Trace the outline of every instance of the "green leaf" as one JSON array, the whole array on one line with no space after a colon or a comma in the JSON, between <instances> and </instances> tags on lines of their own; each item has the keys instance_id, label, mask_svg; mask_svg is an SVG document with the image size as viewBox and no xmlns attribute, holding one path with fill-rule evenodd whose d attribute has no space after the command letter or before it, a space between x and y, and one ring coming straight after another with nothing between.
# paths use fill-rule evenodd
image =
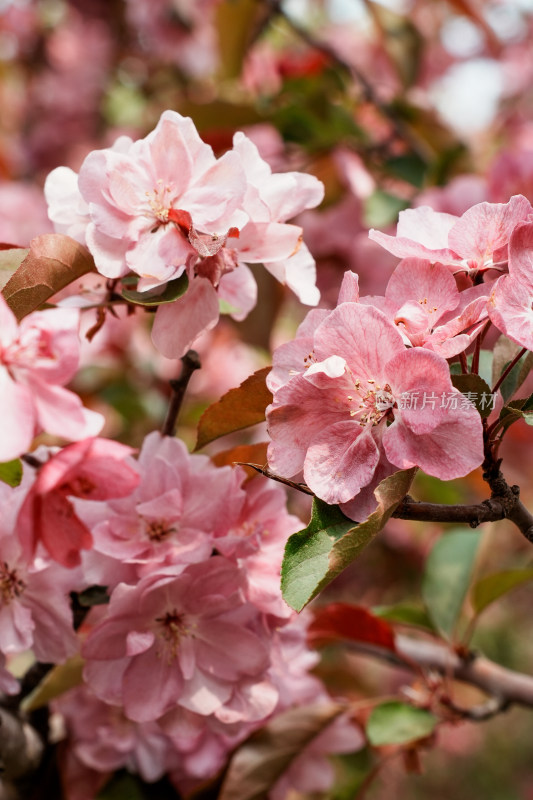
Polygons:
<instances>
[{"instance_id":1,"label":"green leaf","mask_svg":"<svg viewBox=\"0 0 533 800\"><path fill-rule=\"evenodd\" d=\"M408 203L403 199L379 189L371 194L366 200L364 210L364 224L368 227L383 228L393 223L397 220L399 212L408 207Z\"/></svg>"},{"instance_id":2,"label":"green leaf","mask_svg":"<svg viewBox=\"0 0 533 800\"><path fill-rule=\"evenodd\" d=\"M387 172L406 181L419 188L423 186L427 170L427 164L417 155L409 152L409 154L398 156L387 160L384 165Z\"/></svg>"},{"instance_id":3,"label":"green leaf","mask_svg":"<svg viewBox=\"0 0 533 800\"><path fill-rule=\"evenodd\" d=\"M527 351L514 366L501 384L500 390L505 403L515 394L526 379L530 372L533 365L533 352ZM501 375L522 348L518 345L504 337L500 337L495 346L495 351L493 373L495 376L494 382L499 379Z\"/></svg>"},{"instance_id":4,"label":"green leaf","mask_svg":"<svg viewBox=\"0 0 533 800\"><path fill-rule=\"evenodd\" d=\"M330 506L317 498L313 501L312 517L308 528L290 536L286 546L282 569L282 590L285 601L298 612L344 569L358 557L363 550L383 527L398 504L406 496L416 471L412 469L400 471L382 481L374 492L378 502L378 509L359 525L348 519L337 506Z\"/></svg>"},{"instance_id":5,"label":"green leaf","mask_svg":"<svg viewBox=\"0 0 533 800\"><path fill-rule=\"evenodd\" d=\"M16 271L24 259L28 255L29 251L28 249L20 248L7 248L3 249L0 249L0 288L1 290Z\"/></svg>"},{"instance_id":6,"label":"green leaf","mask_svg":"<svg viewBox=\"0 0 533 800\"><path fill-rule=\"evenodd\" d=\"M533 394L526 398L521 398L512 401L501 409L499 419L503 425L504 432L515 422L522 418L529 425L533 425Z\"/></svg>"},{"instance_id":7,"label":"green leaf","mask_svg":"<svg viewBox=\"0 0 533 800\"><path fill-rule=\"evenodd\" d=\"M364 788L374 773L376 766L376 755L368 745L354 753L339 754L334 757L334 765L338 774L338 778L335 784L323 800L355 800L359 797L358 792Z\"/></svg>"},{"instance_id":8,"label":"green leaf","mask_svg":"<svg viewBox=\"0 0 533 800\"><path fill-rule=\"evenodd\" d=\"M88 250L70 237L60 234L45 234L32 239L29 252L17 270L7 282L2 291L5 299L17 318L19 320L38 308L56 293L87 273L95 270L94 262Z\"/></svg>"},{"instance_id":9,"label":"green leaf","mask_svg":"<svg viewBox=\"0 0 533 800\"><path fill-rule=\"evenodd\" d=\"M121 771L113 776L106 784L97 795L95 800L146 800L146 796L143 792L138 778L124 771Z\"/></svg>"},{"instance_id":10,"label":"green leaf","mask_svg":"<svg viewBox=\"0 0 533 800\"><path fill-rule=\"evenodd\" d=\"M461 392L476 408L482 417L488 417L493 409L493 399L490 387L478 374L452 374L451 379L453 386Z\"/></svg>"},{"instance_id":11,"label":"green leaf","mask_svg":"<svg viewBox=\"0 0 533 800\"><path fill-rule=\"evenodd\" d=\"M436 627L447 636L451 635L461 611L471 578L474 562L481 537L481 533L467 528L454 530L442 536L436 543L427 560L422 585L422 595L431 618Z\"/></svg>"},{"instance_id":12,"label":"green leaf","mask_svg":"<svg viewBox=\"0 0 533 800\"><path fill-rule=\"evenodd\" d=\"M345 710L344 706L332 703L294 708L276 715L268 724L251 735L249 739L237 749L231 761L218 800L263 800L276 782L306 746Z\"/></svg>"},{"instance_id":13,"label":"green leaf","mask_svg":"<svg viewBox=\"0 0 533 800\"><path fill-rule=\"evenodd\" d=\"M54 667L45 676L36 688L28 695L24 699L21 705L21 709L25 712L29 712L47 705L54 699L70 689L74 688L82 683L82 675L84 662L80 654L76 654L64 663Z\"/></svg>"},{"instance_id":14,"label":"green leaf","mask_svg":"<svg viewBox=\"0 0 533 800\"><path fill-rule=\"evenodd\" d=\"M436 631L434 625L426 610L422 607L406 603L398 603L398 604L386 606L379 606L372 608L373 613L377 616L390 622L402 624L421 628L432 631Z\"/></svg>"},{"instance_id":15,"label":"green leaf","mask_svg":"<svg viewBox=\"0 0 533 800\"><path fill-rule=\"evenodd\" d=\"M406 744L428 736L433 732L438 721L434 715L427 711L401 702L391 701L377 706L372 712L367 723L366 732L368 739L373 746L381 746L395 744Z\"/></svg>"},{"instance_id":16,"label":"green leaf","mask_svg":"<svg viewBox=\"0 0 533 800\"><path fill-rule=\"evenodd\" d=\"M264 421L266 408L272 401L272 394L266 386L266 377L270 371L271 367L266 367L257 371L245 380L239 387L229 390L221 399L206 410L199 421L195 451L224 435L240 430Z\"/></svg>"},{"instance_id":17,"label":"green leaf","mask_svg":"<svg viewBox=\"0 0 533 800\"><path fill-rule=\"evenodd\" d=\"M472 604L477 617L483 610L502 596L522 584L533 580L533 568L519 569L507 570L491 574L483 578L472 587L471 596Z\"/></svg>"},{"instance_id":18,"label":"green leaf","mask_svg":"<svg viewBox=\"0 0 533 800\"><path fill-rule=\"evenodd\" d=\"M16 487L21 483L23 472L22 463L19 458L11 461L0 463L0 480L12 487Z\"/></svg>"},{"instance_id":19,"label":"green leaf","mask_svg":"<svg viewBox=\"0 0 533 800\"><path fill-rule=\"evenodd\" d=\"M156 289L144 292L123 288L121 294L126 300L139 305L151 307L173 302L183 295L187 290L189 282L187 275L184 273L180 277L168 282L163 292L156 293Z\"/></svg>"}]
</instances>

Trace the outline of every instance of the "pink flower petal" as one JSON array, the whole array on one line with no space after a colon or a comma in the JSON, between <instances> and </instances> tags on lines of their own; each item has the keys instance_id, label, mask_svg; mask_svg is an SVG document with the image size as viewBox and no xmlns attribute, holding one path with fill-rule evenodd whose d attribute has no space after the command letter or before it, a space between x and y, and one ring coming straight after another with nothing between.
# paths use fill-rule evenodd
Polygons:
<instances>
[{"instance_id":1,"label":"pink flower petal","mask_svg":"<svg viewBox=\"0 0 533 800\"><path fill-rule=\"evenodd\" d=\"M369 429L362 429L358 422L346 420L326 428L322 433L314 437L307 451L304 469L304 478L309 487L325 502L333 504L346 502L355 496L361 488L372 480L379 458L379 452L375 441Z\"/></svg>"},{"instance_id":2,"label":"pink flower petal","mask_svg":"<svg viewBox=\"0 0 533 800\"><path fill-rule=\"evenodd\" d=\"M209 281L205 279L197 278L192 281L186 294L173 303L165 304L158 307L152 330L152 340L158 351L168 358L179 358L189 349L200 333L215 326L219 317L219 307L217 294Z\"/></svg>"}]
</instances>

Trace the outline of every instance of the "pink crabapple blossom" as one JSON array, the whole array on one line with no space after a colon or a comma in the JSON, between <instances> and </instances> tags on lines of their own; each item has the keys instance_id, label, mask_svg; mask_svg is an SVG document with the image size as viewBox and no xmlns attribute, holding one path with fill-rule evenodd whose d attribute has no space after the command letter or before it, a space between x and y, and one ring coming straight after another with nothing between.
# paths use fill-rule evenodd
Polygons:
<instances>
[{"instance_id":1,"label":"pink crabapple blossom","mask_svg":"<svg viewBox=\"0 0 533 800\"><path fill-rule=\"evenodd\" d=\"M224 535L233 518L238 519L239 510L244 503L245 495L240 486L244 476L240 469L216 468L206 455L190 455L181 440L153 432L145 438L137 463L139 485L126 496L111 498L105 503L77 503L77 512L91 530L95 550L124 564L135 564L139 574L151 573L158 564L187 563L202 561L209 557L213 548L215 531ZM210 489L206 495L206 484Z\"/></svg>"},{"instance_id":2,"label":"pink crabapple blossom","mask_svg":"<svg viewBox=\"0 0 533 800\"><path fill-rule=\"evenodd\" d=\"M180 764L180 757L171 740L155 722L135 723L125 717L120 708L106 704L94 696L85 685L62 695L54 704L54 711L62 717L67 730L68 738L64 745L61 772L68 800L91 800L110 776L117 770L124 768L150 782L158 780L167 772L177 769Z\"/></svg>"},{"instance_id":3,"label":"pink crabapple blossom","mask_svg":"<svg viewBox=\"0 0 533 800\"><path fill-rule=\"evenodd\" d=\"M462 402L462 395L452 386L447 362L440 356L423 348L406 348L399 331L379 309L352 302L345 302L329 313L313 332L312 345L303 359L294 362L294 376L275 391L273 401L267 410L267 423L271 439L268 455L270 465L277 473L288 477L303 474L306 483L318 497L330 504L340 504L343 511L353 520L366 516L377 506L372 493L380 481L395 470L418 466L427 473L446 480L465 475L483 462L482 424L479 414L471 404ZM448 408L440 401L443 396L456 398L457 409Z\"/></svg>"},{"instance_id":4,"label":"pink crabapple blossom","mask_svg":"<svg viewBox=\"0 0 533 800\"><path fill-rule=\"evenodd\" d=\"M361 297L359 302L377 307L392 319L408 345L425 347L448 359L465 350L474 340L487 321L487 305L489 290L486 284L468 287L460 293L453 275L445 266L439 263L432 264L422 259L406 258L399 263L387 284L384 297L374 296Z\"/></svg>"},{"instance_id":5,"label":"pink crabapple blossom","mask_svg":"<svg viewBox=\"0 0 533 800\"><path fill-rule=\"evenodd\" d=\"M244 599L245 574L239 567L220 556L213 556L205 561L184 567L162 568L141 579L135 587L120 583L112 593L106 617L90 633L81 651L86 661L84 678L97 696L109 703L122 705L127 717L139 723L157 719L177 705L204 716L222 714L241 687L248 691L256 684L261 684L261 695L268 686L265 674L269 664L268 636L262 631L257 609ZM254 697L249 700L249 713L253 717ZM275 706L278 694L273 691L271 711Z\"/></svg>"},{"instance_id":6,"label":"pink crabapple blossom","mask_svg":"<svg viewBox=\"0 0 533 800\"><path fill-rule=\"evenodd\" d=\"M27 554L34 554L41 543L52 558L68 568L80 564L80 550L92 548L93 541L90 531L77 515L69 497L80 497L93 500L100 500L127 495L137 486L139 479L138 472L124 460L133 452L131 448L117 442L100 438L89 438L66 447L50 457L39 469L38 474L21 507L17 522L20 538Z\"/></svg>"},{"instance_id":7,"label":"pink crabapple blossom","mask_svg":"<svg viewBox=\"0 0 533 800\"><path fill-rule=\"evenodd\" d=\"M256 303L257 288L247 263L262 263L280 281L287 284L303 302L312 305L319 301L314 261L302 241L302 229L286 220L322 201L323 186L315 177L296 172L273 174L251 141L240 132L235 135L233 148L217 159L210 147L201 140L191 120L171 111L164 112L152 133L137 142L122 136L112 147L90 153L82 165L78 178L68 168L57 168L47 178L45 190L55 228L87 243L100 273L113 280L133 273L140 277L136 290L156 295L164 290L168 282L186 274L190 283L184 295L174 302L159 305L151 335L158 350L171 359L182 355L202 331L212 328L218 320L221 301L236 320L243 319Z\"/></svg>"},{"instance_id":8,"label":"pink crabapple blossom","mask_svg":"<svg viewBox=\"0 0 533 800\"><path fill-rule=\"evenodd\" d=\"M400 212L396 236L391 236L372 229L369 233L369 237L399 258L421 258L433 263L439 262L448 266L455 272L464 272L474 277L479 273L493 268L502 269L507 260L507 246L513 230L517 224L528 219L533 210L529 201L521 195L515 195L506 203L493 203L483 202L471 207L461 216L435 211L428 205Z\"/></svg>"},{"instance_id":9,"label":"pink crabapple blossom","mask_svg":"<svg viewBox=\"0 0 533 800\"><path fill-rule=\"evenodd\" d=\"M0 410L4 421L0 446L0 462L7 461L18 457L30 448L33 438L42 431L64 438L74 440L97 434L105 421L100 414L84 408L78 396L63 386L71 380L78 368L80 347L78 333L79 311L75 309L50 309L31 313L19 323L4 299L0 295Z\"/></svg>"},{"instance_id":10,"label":"pink crabapple blossom","mask_svg":"<svg viewBox=\"0 0 533 800\"><path fill-rule=\"evenodd\" d=\"M502 276L493 284L488 307L489 316L494 325L510 339L528 350L533 350L533 223L528 223L517 227L512 234L509 249L509 274Z\"/></svg>"},{"instance_id":11,"label":"pink crabapple blossom","mask_svg":"<svg viewBox=\"0 0 533 800\"><path fill-rule=\"evenodd\" d=\"M72 613L68 596L70 591L78 588L80 575L41 557L36 558L25 552L20 537L20 527L18 523L18 512L35 479L31 469L24 473L22 484L14 489L0 483L0 501L2 508L2 519L0 523L0 653L10 655L33 649L36 658L44 662L55 663L63 662L77 651L78 643L73 627Z\"/></svg>"}]
</instances>

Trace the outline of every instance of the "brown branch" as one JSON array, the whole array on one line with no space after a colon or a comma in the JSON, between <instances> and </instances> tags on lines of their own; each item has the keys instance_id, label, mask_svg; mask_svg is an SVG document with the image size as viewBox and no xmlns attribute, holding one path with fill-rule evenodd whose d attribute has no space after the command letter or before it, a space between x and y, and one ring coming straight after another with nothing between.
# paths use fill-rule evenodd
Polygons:
<instances>
[{"instance_id":1,"label":"brown branch","mask_svg":"<svg viewBox=\"0 0 533 800\"><path fill-rule=\"evenodd\" d=\"M514 704L533 708L533 676L528 675L508 669L482 656L477 656L470 653L465 657L458 654L447 646L436 642L413 638L402 634L397 634L395 638L396 651L369 644L352 641L347 643L351 649L414 672L417 666L474 686L486 693L493 701L479 706L477 711L462 709L463 715L473 719L482 719L497 713L496 708L503 710Z\"/></svg>"},{"instance_id":2,"label":"brown branch","mask_svg":"<svg viewBox=\"0 0 533 800\"><path fill-rule=\"evenodd\" d=\"M509 486L500 469L502 459L495 460L489 443L486 439L485 446L486 455L483 465L483 478L491 488L491 500L501 503L505 517L514 523L528 541L533 543L533 516L520 500L520 489L517 485Z\"/></svg>"},{"instance_id":3,"label":"brown branch","mask_svg":"<svg viewBox=\"0 0 533 800\"><path fill-rule=\"evenodd\" d=\"M178 417L188 384L195 370L199 369L201 365L198 353L194 350L190 350L181 358L182 366L182 370L179 378L169 381L172 391L172 393L167 414L162 430L162 435L167 436L174 436Z\"/></svg>"},{"instance_id":4,"label":"brown branch","mask_svg":"<svg viewBox=\"0 0 533 800\"><path fill-rule=\"evenodd\" d=\"M418 521L426 521L450 523L465 523L474 528L485 522L501 520L506 517L505 507L495 498L488 499L479 504L467 505L447 505L414 501L408 494L391 515L396 518Z\"/></svg>"}]
</instances>

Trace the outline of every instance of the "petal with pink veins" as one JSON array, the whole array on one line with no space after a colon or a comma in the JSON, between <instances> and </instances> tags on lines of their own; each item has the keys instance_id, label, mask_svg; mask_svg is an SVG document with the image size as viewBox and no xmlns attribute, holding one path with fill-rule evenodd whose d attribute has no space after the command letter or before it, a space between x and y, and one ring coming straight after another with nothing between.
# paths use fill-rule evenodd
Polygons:
<instances>
[{"instance_id":1,"label":"petal with pink veins","mask_svg":"<svg viewBox=\"0 0 533 800\"><path fill-rule=\"evenodd\" d=\"M321 499L330 504L343 503L351 499L366 485L372 480L379 458L378 448L370 430L362 427L356 421L346 420L329 427L313 439L307 451L304 467L304 477L307 484Z\"/></svg>"},{"instance_id":2,"label":"petal with pink veins","mask_svg":"<svg viewBox=\"0 0 533 800\"><path fill-rule=\"evenodd\" d=\"M449 480L462 477L481 465L484 457L482 427L481 419L476 408L459 408L448 411L448 420L437 426L429 433L418 435L400 418L383 433L383 445L388 459L402 469L418 466L428 474L443 480Z\"/></svg>"}]
</instances>

